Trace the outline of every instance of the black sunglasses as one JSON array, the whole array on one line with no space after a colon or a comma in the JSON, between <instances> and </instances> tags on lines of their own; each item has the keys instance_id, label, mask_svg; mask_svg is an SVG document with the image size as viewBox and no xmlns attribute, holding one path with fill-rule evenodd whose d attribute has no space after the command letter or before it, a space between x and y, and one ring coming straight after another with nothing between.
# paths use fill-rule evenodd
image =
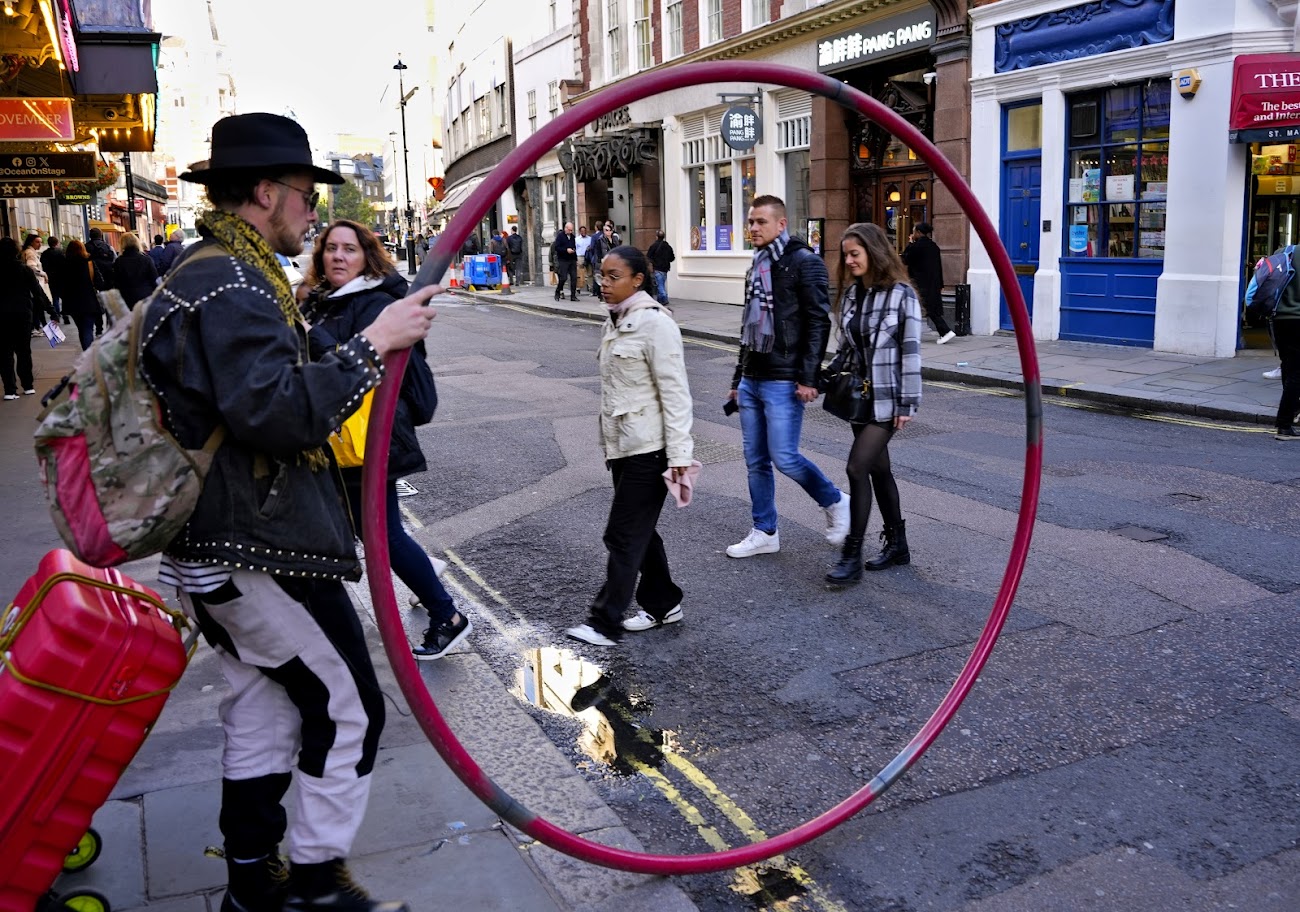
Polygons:
<instances>
[{"instance_id":1,"label":"black sunglasses","mask_svg":"<svg viewBox=\"0 0 1300 912\"><path fill-rule=\"evenodd\" d=\"M320 201L321 196L320 192L316 190L306 191L285 182L273 179L268 179L273 183L291 189L301 194L309 209L315 209Z\"/></svg>"}]
</instances>

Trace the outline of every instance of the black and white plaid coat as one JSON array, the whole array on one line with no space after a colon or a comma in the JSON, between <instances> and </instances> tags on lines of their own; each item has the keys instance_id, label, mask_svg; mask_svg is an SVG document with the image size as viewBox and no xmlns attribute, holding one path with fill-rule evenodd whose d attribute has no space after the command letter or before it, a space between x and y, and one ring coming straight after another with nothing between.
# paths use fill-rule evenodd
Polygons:
<instances>
[{"instance_id":1,"label":"black and white plaid coat","mask_svg":"<svg viewBox=\"0 0 1300 912\"><path fill-rule=\"evenodd\" d=\"M913 417L919 407L922 394L920 344L922 321L917 295L909 284L899 283L890 288L872 288L862 292L855 284L846 289L840 302L839 349L829 368L832 372L844 369L851 352L856 354L859 366L870 363L874 398L874 421L887 423L897 416Z\"/></svg>"}]
</instances>

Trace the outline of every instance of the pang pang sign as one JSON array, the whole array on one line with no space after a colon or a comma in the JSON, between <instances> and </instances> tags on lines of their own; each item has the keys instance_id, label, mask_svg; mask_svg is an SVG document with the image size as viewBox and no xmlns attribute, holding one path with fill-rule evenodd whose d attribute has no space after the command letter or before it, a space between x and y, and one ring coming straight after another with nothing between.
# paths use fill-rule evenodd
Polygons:
<instances>
[{"instance_id":1,"label":"pang pang sign","mask_svg":"<svg viewBox=\"0 0 1300 912\"><path fill-rule=\"evenodd\" d=\"M827 73L874 62L928 47L934 43L937 30L935 12L927 5L916 9L890 17L874 20L856 28L819 41L817 45L817 68L819 72Z\"/></svg>"}]
</instances>

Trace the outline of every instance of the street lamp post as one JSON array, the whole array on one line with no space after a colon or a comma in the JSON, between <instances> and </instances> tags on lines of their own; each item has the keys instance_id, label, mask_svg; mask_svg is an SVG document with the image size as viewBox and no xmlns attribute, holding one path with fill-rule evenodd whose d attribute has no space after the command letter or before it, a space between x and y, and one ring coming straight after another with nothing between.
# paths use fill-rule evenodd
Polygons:
<instances>
[{"instance_id":1,"label":"street lamp post","mask_svg":"<svg viewBox=\"0 0 1300 912\"><path fill-rule=\"evenodd\" d=\"M394 68L399 74L399 94L400 98L404 175L406 194L406 206L405 211L407 227L406 254L409 275L416 275L415 260L414 221L414 210L410 187L405 110L409 96L404 92L403 73L408 67L401 61L400 55ZM413 88L411 95L417 90Z\"/></svg>"}]
</instances>

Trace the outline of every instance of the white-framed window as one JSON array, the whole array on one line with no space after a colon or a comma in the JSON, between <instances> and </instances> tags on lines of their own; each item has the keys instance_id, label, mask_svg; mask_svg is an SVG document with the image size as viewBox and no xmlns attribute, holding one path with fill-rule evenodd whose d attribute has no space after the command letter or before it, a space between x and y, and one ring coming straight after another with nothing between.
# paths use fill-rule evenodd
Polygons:
<instances>
[{"instance_id":1,"label":"white-framed window","mask_svg":"<svg viewBox=\"0 0 1300 912\"><path fill-rule=\"evenodd\" d=\"M723 0L702 0L699 20L702 27L702 44L713 44L723 39Z\"/></svg>"},{"instance_id":2,"label":"white-framed window","mask_svg":"<svg viewBox=\"0 0 1300 912\"><path fill-rule=\"evenodd\" d=\"M490 138L492 131L492 124L489 99L486 95L476 100L475 105L477 114L478 136L478 141L483 142Z\"/></svg>"},{"instance_id":3,"label":"white-framed window","mask_svg":"<svg viewBox=\"0 0 1300 912\"><path fill-rule=\"evenodd\" d=\"M621 7L624 0L606 0L606 58L608 63L607 82L623 74L623 50L622 43L624 38L622 26L622 12Z\"/></svg>"},{"instance_id":4,"label":"white-framed window","mask_svg":"<svg viewBox=\"0 0 1300 912\"><path fill-rule=\"evenodd\" d=\"M544 225L548 228L553 228L557 226L556 217L556 177L551 177L542 180L543 194L543 215Z\"/></svg>"},{"instance_id":5,"label":"white-framed window","mask_svg":"<svg viewBox=\"0 0 1300 912\"><path fill-rule=\"evenodd\" d=\"M548 110L553 115L557 114L560 106L559 95L559 85L558 81L551 81L548 85Z\"/></svg>"},{"instance_id":6,"label":"white-framed window","mask_svg":"<svg viewBox=\"0 0 1300 912\"><path fill-rule=\"evenodd\" d=\"M537 103L536 90L529 90L527 94L527 112L529 124L530 135L537 132Z\"/></svg>"},{"instance_id":7,"label":"white-framed window","mask_svg":"<svg viewBox=\"0 0 1300 912\"><path fill-rule=\"evenodd\" d=\"M665 25L663 30L665 39L664 58L669 59L681 56L684 52L683 0L668 0L664 12L664 19Z\"/></svg>"},{"instance_id":8,"label":"white-framed window","mask_svg":"<svg viewBox=\"0 0 1300 912\"><path fill-rule=\"evenodd\" d=\"M651 19L652 0L632 0L633 8L633 56L637 71L649 69L654 65L653 56L653 37Z\"/></svg>"},{"instance_id":9,"label":"white-framed window","mask_svg":"<svg viewBox=\"0 0 1300 912\"><path fill-rule=\"evenodd\" d=\"M497 113L498 131L502 133L508 131L509 119L509 113L506 87L504 84L496 87L494 91L494 100Z\"/></svg>"},{"instance_id":10,"label":"white-framed window","mask_svg":"<svg viewBox=\"0 0 1300 912\"><path fill-rule=\"evenodd\" d=\"M686 193L689 249L695 252L711 251L734 253L751 249L744 229L749 207L756 194L756 159L751 151L739 152L725 145L720 134L720 123L723 109L681 119L683 179L682 192Z\"/></svg>"},{"instance_id":11,"label":"white-framed window","mask_svg":"<svg viewBox=\"0 0 1300 912\"><path fill-rule=\"evenodd\" d=\"M776 147L781 163L783 182L781 194L786 203L790 233L805 236L807 219L811 217L809 200L810 178L811 96L801 92L784 92L776 96Z\"/></svg>"},{"instance_id":12,"label":"white-framed window","mask_svg":"<svg viewBox=\"0 0 1300 912\"><path fill-rule=\"evenodd\" d=\"M745 31L767 24L770 20L770 0L744 0L742 11L742 27Z\"/></svg>"}]
</instances>

